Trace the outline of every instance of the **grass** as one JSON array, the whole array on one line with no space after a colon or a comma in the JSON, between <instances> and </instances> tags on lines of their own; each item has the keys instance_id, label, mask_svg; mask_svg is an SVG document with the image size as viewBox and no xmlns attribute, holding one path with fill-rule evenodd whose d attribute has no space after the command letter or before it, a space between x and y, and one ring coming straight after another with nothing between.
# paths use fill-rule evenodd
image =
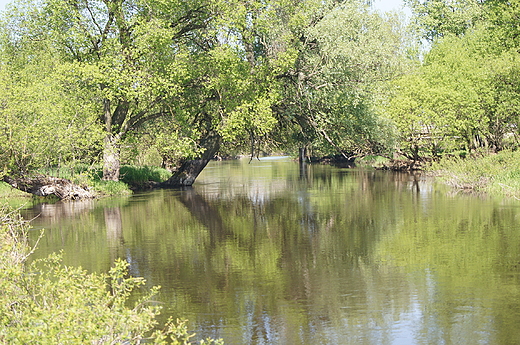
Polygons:
<instances>
[{"instance_id":1,"label":"grass","mask_svg":"<svg viewBox=\"0 0 520 345\"><path fill-rule=\"evenodd\" d=\"M156 167L125 165L121 167L120 174L120 181L106 181L102 180L102 168L85 165L77 165L73 167L50 168L42 169L34 172L35 175L43 175L57 177L67 179L82 187L91 189L101 196L122 196L132 194L132 190L145 188L149 186L150 181L157 182L161 182L166 180L171 176L170 172L164 169ZM7 198L30 196L31 195L14 189L4 182L0 182L0 197Z\"/></svg>"},{"instance_id":2,"label":"grass","mask_svg":"<svg viewBox=\"0 0 520 345\"><path fill-rule=\"evenodd\" d=\"M31 195L30 194L13 188L8 184L2 181L0 181L0 197L13 198L17 197L22 198L31 197Z\"/></svg>"},{"instance_id":3,"label":"grass","mask_svg":"<svg viewBox=\"0 0 520 345\"><path fill-rule=\"evenodd\" d=\"M140 187L145 187L149 181L157 182L162 182L167 180L171 175L171 173L165 169L157 167L145 166L134 166L126 165L121 167L120 173L121 177L121 181L131 186L139 188Z\"/></svg>"},{"instance_id":4,"label":"grass","mask_svg":"<svg viewBox=\"0 0 520 345\"><path fill-rule=\"evenodd\" d=\"M446 158L437 163L432 164L428 170L433 173L441 180L453 187L466 190L497 195L501 195L520 199L520 152L514 151L503 151L497 154L482 154L466 158Z\"/></svg>"}]
</instances>

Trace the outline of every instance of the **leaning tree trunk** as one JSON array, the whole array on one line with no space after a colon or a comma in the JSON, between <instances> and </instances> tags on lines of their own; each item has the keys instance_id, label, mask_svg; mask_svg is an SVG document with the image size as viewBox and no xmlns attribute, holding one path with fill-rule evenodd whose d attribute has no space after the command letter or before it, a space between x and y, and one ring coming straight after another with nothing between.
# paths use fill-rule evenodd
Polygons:
<instances>
[{"instance_id":1,"label":"leaning tree trunk","mask_svg":"<svg viewBox=\"0 0 520 345\"><path fill-rule=\"evenodd\" d=\"M112 134L108 134L105 138L104 144L103 157L103 180L118 181L120 176L120 146L118 137Z\"/></svg>"},{"instance_id":2,"label":"leaning tree trunk","mask_svg":"<svg viewBox=\"0 0 520 345\"><path fill-rule=\"evenodd\" d=\"M172 188L176 187L191 186L202 171L219 150L220 144L220 136L215 134L211 134L205 138L201 144L205 149L202 155L197 159L185 161L170 179L162 183L163 187Z\"/></svg>"}]
</instances>

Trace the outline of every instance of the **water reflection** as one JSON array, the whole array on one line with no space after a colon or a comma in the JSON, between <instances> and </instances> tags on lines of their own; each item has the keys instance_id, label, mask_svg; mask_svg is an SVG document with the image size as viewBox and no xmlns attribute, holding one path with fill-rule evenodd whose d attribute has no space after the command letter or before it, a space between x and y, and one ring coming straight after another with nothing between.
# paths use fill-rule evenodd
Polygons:
<instances>
[{"instance_id":1,"label":"water reflection","mask_svg":"<svg viewBox=\"0 0 520 345\"><path fill-rule=\"evenodd\" d=\"M273 159L257 161L212 162L194 188L183 190L161 190L136 195L128 199L97 203L73 214L57 211L69 216L38 217L34 226L48 228L37 255L65 249L65 262L104 272L116 257L126 258L131 264L132 274L144 276L150 285L161 285L166 315L188 318L199 336L223 337L228 344L514 344L519 342L520 302L520 239L517 203L448 194L421 176L307 165L304 171L296 162ZM44 211L35 209L27 212L28 217Z\"/></svg>"}]
</instances>

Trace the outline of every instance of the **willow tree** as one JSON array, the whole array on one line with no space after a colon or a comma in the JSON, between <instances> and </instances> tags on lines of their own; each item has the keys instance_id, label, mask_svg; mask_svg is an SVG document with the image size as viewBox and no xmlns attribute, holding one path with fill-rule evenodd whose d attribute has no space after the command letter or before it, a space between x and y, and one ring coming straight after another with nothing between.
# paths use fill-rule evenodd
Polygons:
<instances>
[{"instance_id":1,"label":"willow tree","mask_svg":"<svg viewBox=\"0 0 520 345\"><path fill-rule=\"evenodd\" d=\"M405 38L403 28L397 15L384 16L374 11L363 1L331 1L318 4L301 20L298 29L292 32L296 44L293 45L294 63L288 70L278 76L283 83L283 102L278 105L278 113L288 132L292 134L292 140L302 146L308 146L320 149L322 153L338 153L347 158L380 150L389 145L390 129L383 118L379 116L374 105L382 99L383 85L385 81L402 72L406 64Z\"/></svg>"}]
</instances>

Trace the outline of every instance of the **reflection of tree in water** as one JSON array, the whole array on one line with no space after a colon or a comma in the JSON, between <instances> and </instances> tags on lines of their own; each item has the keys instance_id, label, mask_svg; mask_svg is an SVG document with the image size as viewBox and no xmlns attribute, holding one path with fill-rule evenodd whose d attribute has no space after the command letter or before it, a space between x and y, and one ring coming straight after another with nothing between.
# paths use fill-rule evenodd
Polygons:
<instances>
[{"instance_id":1,"label":"reflection of tree in water","mask_svg":"<svg viewBox=\"0 0 520 345\"><path fill-rule=\"evenodd\" d=\"M301 180L297 174L269 182L259 179L234 190L204 185L183 191L155 191L110 208L97 204L90 212L88 204L44 205L27 213L28 217L40 212L49 223L57 221L59 216L69 217L47 232L40 245L52 244L55 252L63 248L67 263L105 272L117 256L131 261L132 274L146 277L149 285L163 285L160 298L165 304L165 316L188 317L201 337L225 335L229 342L240 344L283 343L288 344L317 343L379 344L392 343L392 330L413 321L418 343L448 343L461 334L472 343L482 342L481 334L470 330L485 329L484 333L496 335L497 343L514 343L518 336L511 324L518 324L518 264L520 257L517 204L507 207L500 203L488 209L481 205L482 201L471 197L455 200L431 189L422 176L355 170L338 170L309 166L307 179ZM471 298L460 293L469 289Z\"/></svg>"},{"instance_id":2,"label":"reflection of tree in water","mask_svg":"<svg viewBox=\"0 0 520 345\"><path fill-rule=\"evenodd\" d=\"M104 213L104 217L106 229L107 240L110 248L115 248L119 247L124 244L124 240L122 228L122 224L121 209L118 207L107 207L103 209Z\"/></svg>"},{"instance_id":3,"label":"reflection of tree in water","mask_svg":"<svg viewBox=\"0 0 520 345\"><path fill-rule=\"evenodd\" d=\"M52 204L46 203L37 204L30 209L22 211L22 213L26 219L34 218L35 217L40 218L41 222L53 224L59 222L63 222L64 219L78 217L79 215L87 213L93 210L95 205L95 201L90 199L73 201L60 201Z\"/></svg>"},{"instance_id":4,"label":"reflection of tree in water","mask_svg":"<svg viewBox=\"0 0 520 345\"><path fill-rule=\"evenodd\" d=\"M185 288L185 294L205 294L212 297L204 299L199 295L190 297L193 301L205 300L209 304L226 305L219 313L233 319L237 317L244 320L241 330L244 341L251 344L268 342L279 337L296 337L290 330L303 320L296 320L289 310L298 310L298 318L305 317L305 334L311 338L311 328L320 333L331 323L336 323L349 316L341 312L341 308L352 306L349 310L362 309L369 301L367 290L376 295L390 295L401 300L409 298L409 291L400 285L394 289L385 279L390 279L376 270L371 270L367 261L372 245L384 223L363 212L363 205L367 203L367 189L361 188L349 198L359 197L362 192L366 199L349 208L344 204L321 205L313 198L313 194L303 190L296 193L277 194L275 198L254 199L244 196L223 200L206 197L195 190L185 191L179 196L179 200L209 233L209 243L205 251L204 267L198 271L211 272L203 277L178 278L183 281L200 283L202 279L206 279L205 290L199 287ZM382 312L377 315L365 316L352 323L352 332L369 318L389 318ZM181 260L191 260L190 255L180 256ZM195 309L204 307L199 305L190 307ZM395 275L395 271L386 274Z\"/></svg>"}]
</instances>

